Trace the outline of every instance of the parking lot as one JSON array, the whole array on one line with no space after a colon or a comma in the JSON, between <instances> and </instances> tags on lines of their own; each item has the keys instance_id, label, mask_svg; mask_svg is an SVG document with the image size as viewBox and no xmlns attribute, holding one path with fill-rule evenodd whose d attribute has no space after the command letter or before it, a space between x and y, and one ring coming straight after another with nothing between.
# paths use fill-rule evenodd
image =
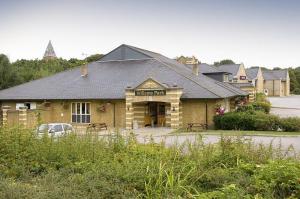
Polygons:
<instances>
[{"instance_id":1,"label":"parking lot","mask_svg":"<svg viewBox=\"0 0 300 199\"><path fill-rule=\"evenodd\" d=\"M297 116L300 117L300 95L292 95L294 96L282 97L270 97L268 98L272 105L271 112L273 114L275 114L281 117L293 117Z\"/></svg>"}]
</instances>

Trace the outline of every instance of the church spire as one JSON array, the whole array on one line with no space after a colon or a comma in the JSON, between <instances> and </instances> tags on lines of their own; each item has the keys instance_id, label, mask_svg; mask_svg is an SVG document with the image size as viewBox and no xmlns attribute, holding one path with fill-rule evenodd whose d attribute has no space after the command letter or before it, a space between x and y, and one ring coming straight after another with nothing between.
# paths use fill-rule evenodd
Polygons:
<instances>
[{"instance_id":1,"label":"church spire","mask_svg":"<svg viewBox=\"0 0 300 199\"><path fill-rule=\"evenodd\" d=\"M55 59L57 58L52 45L51 40L50 40L48 44L45 52L44 55L43 59L47 60L51 59Z\"/></svg>"}]
</instances>

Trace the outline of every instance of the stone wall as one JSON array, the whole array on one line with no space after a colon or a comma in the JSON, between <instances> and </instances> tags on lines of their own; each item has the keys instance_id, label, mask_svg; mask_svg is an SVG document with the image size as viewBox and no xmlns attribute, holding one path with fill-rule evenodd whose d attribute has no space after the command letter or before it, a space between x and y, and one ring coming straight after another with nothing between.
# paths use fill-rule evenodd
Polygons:
<instances>
[{"instance_id":1,"label":"stone wall","mask_svg":"<svg viewBox=\"0 0 300 199\"><path fill-rule=\"evenodd\" d=\"M49 101L46 106L43 102L38 102L36 110L27 110L25 114L21 111L16 111L16 102L3 102L2 107L9 107L9 111L5 111L6 116L8 112L8 116L9 124L11 126L13 125L26 124L27 127L31 127L37 125L38 122L45 123L52 123L56 122L67 123L71 123L71 102L90 102L91 106L91 123L100 123L104 122L110 127L114 127L114 124L116 127L125 128L125 100L113 100L109 101L105 100L95 100L73 101L62 101ZM105 105L105 110L101 112L98 108ZM23 118L19 119L20 112L22 112L21 117ZM30 120L25 122L25 116L26 120ZM84 124L77 124L80 125L86 125ZM22 122L19 121L22 119Z\"/></svg>"},{"instance_id":2,"label":"stone wall","mask_svg":"<svg viewBox=\"0 0 300 199\"><path fill-rule=\"evenodd\" d=\"M265 80L264 83L264 88L267 89L268 89L268 96L282 96L283 93L282 88L281 80Z\"/></svg>"}]
</instances>

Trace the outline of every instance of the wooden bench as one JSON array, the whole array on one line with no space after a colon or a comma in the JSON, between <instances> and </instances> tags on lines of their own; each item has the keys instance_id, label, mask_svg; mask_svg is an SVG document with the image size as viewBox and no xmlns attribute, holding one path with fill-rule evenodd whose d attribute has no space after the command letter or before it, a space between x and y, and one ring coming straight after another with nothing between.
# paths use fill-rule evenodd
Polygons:
<instances>
[{"instance_id":1,"label":"wooden bench","mask_svg":"<svg viewBox=\"0 0 300 199\"><path fill-rule=\"evenodd\" d=\"M199 123L188 123L187 127L187 131L192 131L194 127L195 128L201 128L203 130L207 130L208 129L208 125L207 124Z\"/></svg>"},{"instance_id":2,"label":"wooden bench","mask_svg":"<svg viewBox=\"0 0 300 199\"><path fill-rule=\"evenodd\" d=\"M98 130L99 131L104 129L107 130L107 126L106 123L91 123L87 126L87 130L94 130L94 131Z\"/></svg>"}]
</instances>

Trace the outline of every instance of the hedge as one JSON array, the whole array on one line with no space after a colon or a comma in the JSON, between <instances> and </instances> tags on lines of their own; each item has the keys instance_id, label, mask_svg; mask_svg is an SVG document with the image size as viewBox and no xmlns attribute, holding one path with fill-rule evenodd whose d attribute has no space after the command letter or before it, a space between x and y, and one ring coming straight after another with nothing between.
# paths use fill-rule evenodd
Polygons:
<instances>
[{"instance_id":1,"label":"hedge","mask_svg":"<svg viewBox=\"0 0 300 199\"><path fill-rule=\"evenodd\" d=\"M225 113L225 114L221 116L219 115L214 117L215 129L232 130L246 130L269 131L276 131L280 130L285 131L300 131L300 118L295 117L293 118L280 118L277 116L271 114L267 114L262 111L258 111L248 110L243 112L241 111Z\"/></svg>"},{"instance_id":2,"label":"hedge","mask_svg":"<svg viewBox=\"0 0 300 199\"><path fill-rule=\"evenodd\" d=\"M286 118L281 118L280 121L280 127L283 131L298 132L296 131L300 132L300 118L298 117L290 117Z\"/></svg>"}]
</instances>

